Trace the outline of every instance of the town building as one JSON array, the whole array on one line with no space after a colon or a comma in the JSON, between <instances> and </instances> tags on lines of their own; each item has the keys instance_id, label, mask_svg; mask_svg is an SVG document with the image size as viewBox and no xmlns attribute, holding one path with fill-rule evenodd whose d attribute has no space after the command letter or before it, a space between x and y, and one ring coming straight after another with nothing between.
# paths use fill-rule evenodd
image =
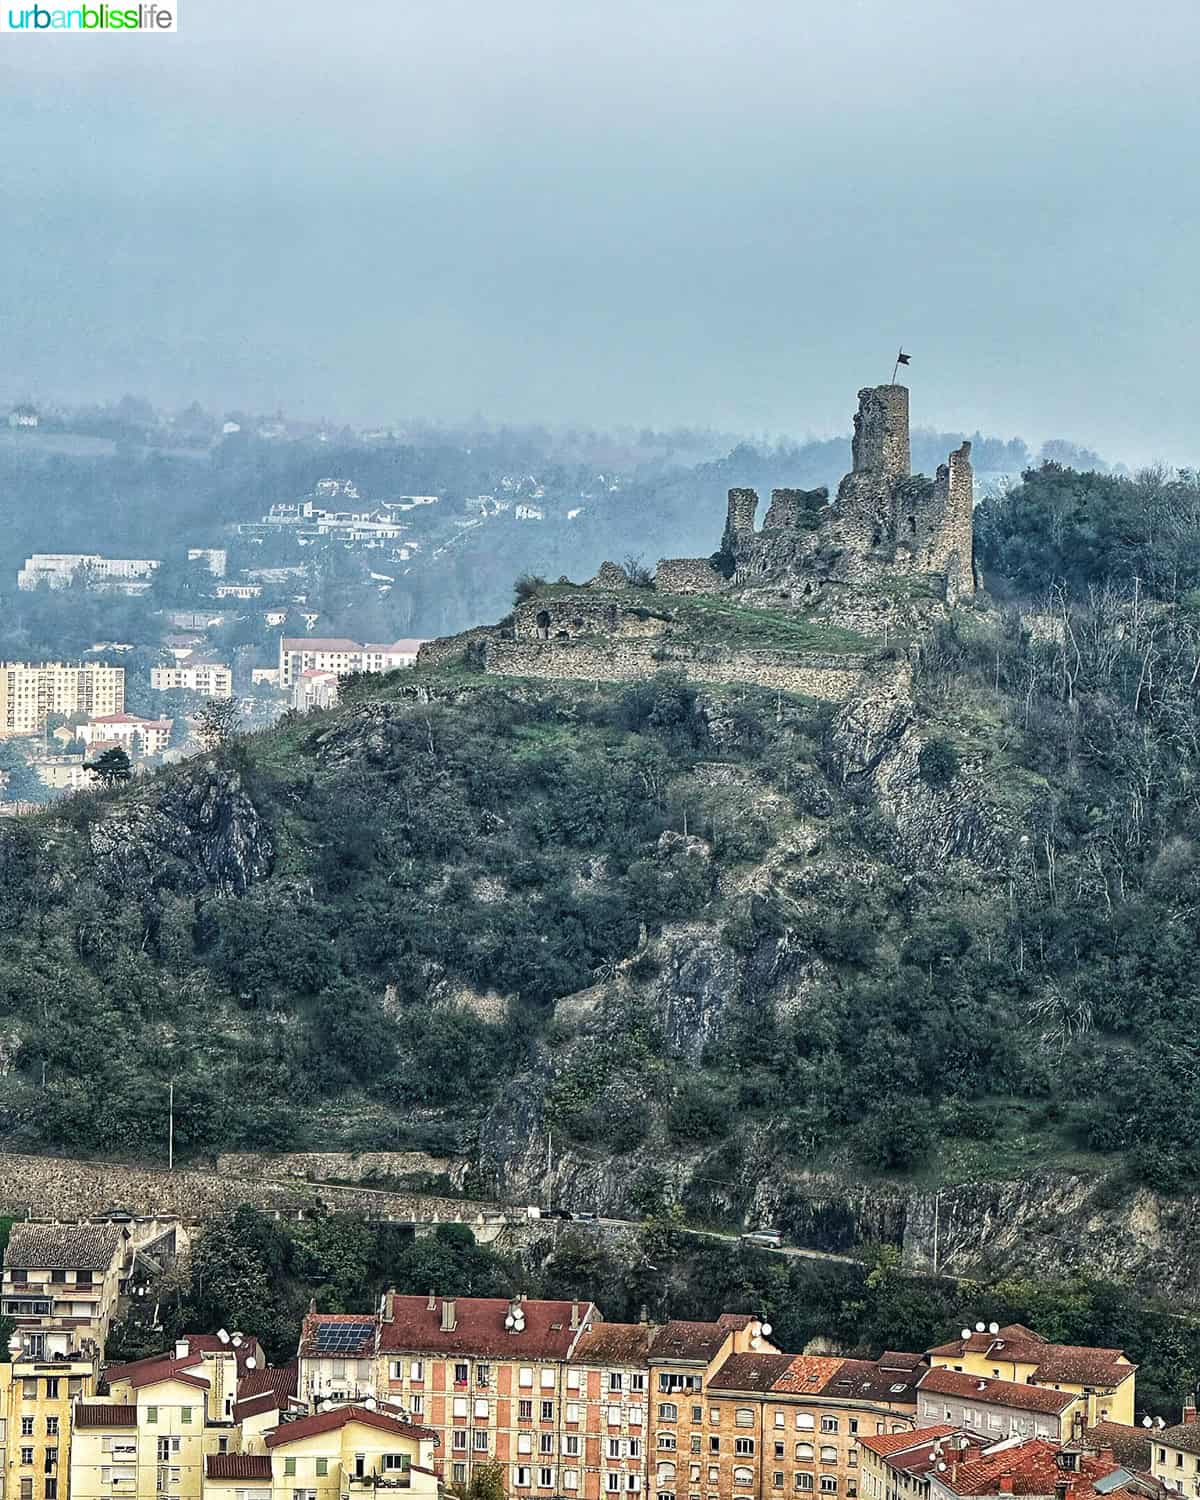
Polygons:
<instances>
[{"instance_id":1,"label":"town building","mask_svg":"<svg viewBox=\"0 0 1200 1500\"><path fill-rule=\"evenodd\" d=\"M342 676L352 673L380 673L413 666L420 648L425 642L421 639L403 639L387 644L361 643L345 638L297 637L281 637L279 649L279 686L290 691L302 673L311 670Z\"/></svg>"},{"instance_id":2,"label":"town building","mask_svg":"<svg viewBox=\"0 0 1200 1500\"><path fill-rule=\"evenodd\" d=\"M130 594L143 593L148 590L154 573L160 566L160 560L107 558L97 554L79 554L73 553L43 554L35 553L28 558L17 574L17 585L20 590L34 590L43 584L52 589L65 588L79 577L89 588L102 588Z\"/></svg>"},{"instance_id":3,"label":"town building","mask_svg":"<svg viewBox=\"0 0 1200 1500\"><path fill-rule=\"evenodd\" d=\"M233 696L232 671L228 664L212 659L189 655L171 665L159 665L151 668L150 684L153 689L163 691L182 689L208 698L222 698Z\"/></svg>"},{"instance_id":4,"label":"town building","mask_svg":"<svg viewBox=\"0 0 1200 1500\"><path fill-rule=\"evenodd\" d=\"M1082 1417L1075 1423L1075 1415L1082 1412L1086 1398L1080 1393L980 1376L938 1366L924 1374L917 1391L917 1426L925 1427L944 1422L964 1429L989 1442L1008 1437L1040 1437L1063 1443L1070 1438L1075 1427L1083 1428Z\"/></svg>"},{"instance_id":5,"label":"town building","mask_svg":"<svg viewBox=\"0 0 1200 1500\"><path fill-rule=\"evenodd\" d=\"M1200 1495L1200 1422L1195 1399L1191 1399L1184 1406L1180 1423L1153 1434L1152 1439L1152 1473L1167 1487L1193 1500Z\"/></svg>"},{"instance_id":6,"label":"town building","mask_svg":"<svg viewBox=\"0 0 1200 1500\"><path fill-rule=\"evenodd\" d=\"M51 1359L74 1350L93 1348L101 1356L118 1300L122 1277L130 1259L127 1230L110 1222L73 1224L18 1222L12 1226L4 1255L0 1312L13 1320L24 1351L30 1358Z\"/></svg>"},{"instance_id":7,"label":"town building","mask_svg":"<svg viewBox=\"0 0 1200 1500\"><path fill-rule=\"evenodd\" d=\"M17 429L34 430L38 428L40 420L39 414L36 408L28 403L19 403L10 410L8 418L8 424L10 428Z\"/></svg>"},{"instance_id":8,"label":"town building","mask_svg":"<svg viewBox=\"0 0 1200 1500\"><path fill-rule=\"evenodd\" d=\"M122 713L124 708L124 669L101 663L44 663L0 662L0 738L42 733L51 714L72 718Z\"/></svg>"},{"instance_id":9,"label":"town building","mask_svg":"<svg viewBox=\"0 0 1200 1500\"><path fill-rule=\"evenodd\" d=\"M909 1432L914 1424L917 1383L927 1369L921 1355L890 1351L876 1361L802 1355L747 1353L728 1358L709 1383L707 1442L709 1449L702 1466L693 1460L687 1477L693 1493L699 1484L722 1500L741 1500L799 1494L858 1496L858 1436Z\"/></svg>"},{"instance_id":10,"label":"town building","mask_svg":"<svg viewBox=\"0 0 1200 1500\"><path fill-rule=\"evenodd\" d=\"M435 1500L440 1492L434 1459L437 1437L428 1427L405 1420L390 1410L348 1405L281 1423L265 1435L267 1466L257 1465L253 1480L260 1484L269 1476L271 1500L348 1500L392 1489L407 1491L416 1500ZM221 1469L237 1467L210 1460L214 1480L219 1479ZM206 1500L218 1500L212 1484L206 1485ZM238 1500L226 1490L220 1500Z\"/></svg>"},{"instance_id":11,"label":"town building","mask_svg":"<svg viewBox=\"0 0 1200 1500\"><path fill-rule=\"evenodd\" d=\"M121 713L94 717L78 727L78 736L90 750L98 741L118 745L131 755L158 755L168 748L173 726L172 719L147 719L132 715Z\"/></svg>"},{"instance_id":12,"label":"town building","mask_svg":"<svg viewBox=\"0 0 1200 1500\"><path fill-rule=\"evenodd\" d=\"M326 709L335 706L338 700L338 675L334 672L309 668L300 673L292 688L291 706L295 711L304 712L314 709Z\"/></svg>"},{"instance_id":13,"label":"town building","mask_svg":"<svg viewBox=\"0 0 1200 1500\"><path fill-rule=\"evenodd\" d=\"M964 1328L961 1337L928 1351L930 1365L991 1379L1072 1393L1080 1399L1071 1412L1078 1411L1084 1426L1107 1420L1128 1425L1133 1423L1136 1367L1121 1350L1054 1344L1019 1323L1007 1326L976 1324L974 1329Z\"/></svg>"},{"instance_id":14,"label":"town building","mask_svg":"<svg viewBox=\"0 0 1200 1500\"><path fill-rule=\"evenodd\" d=\"M97 1350L65 1345L52 1355L32 1355L24 1350L21 1333L14 1333L9 1345L10 1361L0 1365L0 1453L3 1493L10 1500L68 1500L73 1411L77 1403L88 1398L95 1390L98 1368Z\"/></svg>"},{"instance_id":15,"label":"town building","mask_svg":"<svg viewBox=\"0 0 1200 1500\"><path fill-rule=\"evenodd\" d=\"M70 792L86 789L94 785L94 781L85 764L85 757L81 754L64 753L36 757L29 764L45 786L51 790Z\"/></svg>"}]
</instances>

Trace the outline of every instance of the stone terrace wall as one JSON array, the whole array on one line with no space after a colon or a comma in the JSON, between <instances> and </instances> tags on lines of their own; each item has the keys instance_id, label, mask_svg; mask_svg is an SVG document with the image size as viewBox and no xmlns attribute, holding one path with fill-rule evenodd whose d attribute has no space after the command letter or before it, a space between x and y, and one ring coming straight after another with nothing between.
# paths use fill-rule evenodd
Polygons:
<instances>
[{"instance_id":1,"label":"stone terrace wall","mask_svg":"<svg viewBox=\"0 0 1200 1500\"><path fill-rule=\"evenodd\" d=\"M402 1152L302 1152L275 1154L253 1153L222 1153L216 1160L217 1173L256 1182L290 1179L329 1183L366 1183L415 1175L445 1175L457 1185L464 1179L468 1164L463 1158L436 1157L420 1151Z\"/></svg>"},{"instance_id":2,"label":"stone terrace wall","mask_svg":"<svg viewBox=\"0 0 1200 1500\"><path fill-rule=\"evenodd\" d=\"M662 641L620 640L601 644L586 642L489 642L485 666L489 673L563 680L622 681L642 680L664 670L682 671L691 681L719 683L743 682L771 689L840 702L852 695L871 671L863 657L850 654L789 652L762 650L737 650L721 646L700 646Z\"/></svg>"},{"instance_id":3,"label":"stone terrace wall","mask_svg":"<svg viewBox=\"0 0 1200 1500\"><path fill-rule=\"evenodd\" d=\"M427 641L419 647L415 664L418 669L436 667L461 657L474 643L486 641L494 631L495 627L475 627L455 635Z\"/></svg>"},{"instance_id":4,"label":"stone terrace wall","mask_svg":"<svg viewBox=\"0 0 1200 1500\"><path fill-rule=\"evenodd\" d=\"M657 592L686 595L691 594L715 594L729 587L729 581L713 567L707 559L697 558L659 559L655 572L655 588Z\"/></svg>"},{"instance_id":5,"label":"stone terrace wall","mask_svg":"<svg viewBox=\"0 0 1200 1500\"><path fill-rule=\"evenodd\" d=\"M245 1202L262 1209L292 1214L322 1206L329 1210L358 1211L405 1220L472 1220L489 1205L474 1201L295 1181L274 1182L218 1171L127 1166L123 1164L0 1153L0 1213L39 1218L80 1219L118 1206L140 1214L158 1214L196 1223L230 1214Z\"/></svg>"}]
</instances>

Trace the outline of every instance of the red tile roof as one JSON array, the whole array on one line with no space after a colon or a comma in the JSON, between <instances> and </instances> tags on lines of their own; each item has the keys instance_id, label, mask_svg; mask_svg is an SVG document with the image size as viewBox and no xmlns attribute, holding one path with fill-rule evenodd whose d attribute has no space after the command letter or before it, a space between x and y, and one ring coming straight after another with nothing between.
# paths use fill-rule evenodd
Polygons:
<instances>
[{"instance_id":1,"label":"red tile roof","mask_svg":"<svg viewBox=\"0 0 1200 1500\"><path fill-rule=\"evenodd\" d=\"M651 1349L651 1362L670 1361L708 1362L717 1355L732 1331L712 1322L672 1320L656 1330Z\"/></svg>"},{"instance_id":2,"label":"red tile roof","mask_svg":"<svg viewBox=\"0 0 1200 1500\"><path fill-rule=\"evenodd\" d=\"M586 1326L581 1333L572 1355L573 1362L579 1364L647 1364L654 1330L652 1325L597 1322Z\"/></svg>"},{"instance_id":3,"label":"red tile roof","mask_svg":"<svg viewBox=\"0 0 1200 1500\"><path fill-rule=\"evenodd\" d=\"M284 652L314 652L355 653L364 650L361 644L345 638L301 637L303 638L283 638L282 645Z\"/></svg>"},{"instance_id":4,"label":"red tile roof","mask_svg":"<svg viewBox=\"0 0 1200 1500\"><path fill-rule=\"evenodd\" d=\"M1110 1421L1101 1421L1084 1430L1082 1441L1097 1448L1110 1448L1119 1462L1127 1468L1149 1472L1152 1462L1152 1446L1151 1433L1143 1428Z\"/></svg>"},{"instance_id":5,"label":"red tile roof","mask_svg":"<svg viewBox=\"0 0 1200 1500\"><path fill-rule=\"evenodd\" d=\"M867 1449L878 1457L890 1460L907 1455L928 1457L928 1452L938 1440L948 1437L957 1431L951 1424L940 1424L902 1433L892 1433L858 1436L858 1447Z\"/></svg>"},{"instance_id":6,"label":"red tile roof","mask_svg":"<svg viewBox=\"0 0 1200 1500\"><path fill-rule=\"evenodd\" d=\"M1078 1394L1015 1382L978 1376L942 1368L934 1368L925 1372L917 1388L922 1392L968 1398L979 1403L1029 1411L1059 1414L1078 1399Z\"/></svg>"},{"instance_id":7,"label":"red tile roof","mask_svg":"<svg viewBox=\"0 0 1200 1500\"><path fill-rule=\"evenodd\" d=\"M442 1328L443 1299L438 1297L432 1310L427 1297L395 1295L392 1299L392 1319L381 1318L379 1328L379 1350L420 1353L460 1353L493 1357L567 1358L582 1330L571 1327L573 1302L525 1299L521 1304L525 1327L519 1332L506 1328L505 1321L513 1305L505 1298L459 1298L455 1300L455 1328L448 1330ZM597 1320L595 1311L590 1303L578 1303L580 1325Z\"/></svg>"},{"instance_id":8,"label":"red tile roof","mask_svg":"<svg viewBox=\"0 0 1200 1500\"><path fill-rule=\"evenodd\" d=\"M1113 1458L1081 1456L1076 1471L1064 1472L1057 1463L1060 1445L1043 1439L1033 1439L1016 1446L977 1454L964 1463L939 1474L939 1481L961 1497L1000 1494L1001 1481L1011 1481L1013 1495L1041 1496L1054 1495L1057 1481L1066 1479L1076 1500L1086 1500L1095 1494L1095 1482L1123 1470ZM1123 1485L1111 1488L1108 1493L1120 1493Z\"/></svg>"},{"instance_id":9,"label":"red tile roof","mask_svg":"<svg viewBox=\"0 0 1200 1500\"><path fill-rule=\"evenodd\" d=\"M1155 1441L1191 1453L1200 1454L1200 1421L1193 1421L1173 1425L1155 1434Z\"/></svg>"},{"instance_id":10,"label":"red tile roof","mask_svg":"<svg viewBox=\"0 0 1200 1500\"><path fill-rule=\"evenodd\" d=\"M815 1393L823 1389L846 1361L838 1357L798 1355L790 1359L788 1367L777 1380L775 1390L791 1393Z\"/></svg>"},{"instance_id":11,"label":"red tile roof","mask_svg":"<svg viewBox=\"0 0 1200 1500\"><path fill-rule=\"evenodd\" d=\"M1034 1379L1040 1382L1063 1382L1113 1387L1134 1373L1136 1368L1119 1349L1053 1344L1020 1324L1001 1327L996 1333L972 1331L966 1339L954 1340L928 1351L929 1355L945 1358L960 1358L966 1353L973 1353L997 1361L1026 1363L1034 1366Z\"/></svg>"},{"instance_id":12,"label":"red tile roof","mask_svg":"<svg viewBox=\"0 0 1200 1500\"><path fill-rule=\"evenodd\" d=\"M180 1359L166 1357L152 1358L109 1370L106 1377L110 1386L115 1382L127 1382L135 1389L169 1380L174 1380L208 1390L210 1383L207 1378L188 1372L202 1366L202 1356L197 1353Z\"/></svg>"},{"instance_id":13,"label":"red tile roof","mask_svg":"<svg viewBox=\"0 0 1200 1500\"><path fill-rule=\"evenodd\" d=\"M78 1428L101 1428L106 1427L137 1428L137 1409L135 1405L91 1403L81 1403L75 1406L72 1418L73 1425Z\"/></svg>"},{"instance_id":14,"label":"red tile roof","mask_svg":"<svg viewBox=\"0 0 1200 1500\"><path fill-rule=\"evenodd\" d=\"M267 1446L272 1448L305 1438L336 1430L352 1420L381 1430L413 1439L437 1441L437 1434L431 1429L405 1422L376 1410L356 1405L348 1405L281 1424L265 1435Z\"/></svg>"},{"instance_id":15,"label":"red tile roof","mask_svg":"<svg viewBox=\"0 0 1200 1500\"><path fill-rule=\"evenodd\" d=\"M273 1411L286 1410L290 1401L295 1397L298 1384L298 1364L294 1361L282 1367L258 1369L248 1372L239 1382L237 1399L234 1409L234 1421L240 1422L249 1417Z\"/></svg>"},{"instance_id":16,"label":"red tile roof","mask_svg":"<svg viewBox=\"0 0 1200 1500\"><path fill-rule=\"evenodd\" d=\"M793 1357L787 1354L746 1353L729 1355L709 1382L709 1390L713 1392L726 1391L761 1393L780 1388L777 1383L788 1371L793 1362Z\"/></svg>"},{"instance_id":17,"label":"red tile roof","mask_svg":"<svg viewBox=\"0 0 1200 1500\"><path fill-rule=\"evenodd\" d=\"M242 1480L247 1479L261 1479L270 1480L272 1472L270 1455L220 1454L211 1454L206 1457L206 1478L211 1480L220 1479Z\"/></svg>"},{"instance_id":18,"label":"red tile roof","mask_svg":"<svg viewBox=\"0 0 1200 1500\"><path fill-rule=\"evenodd\" d=\"M916 1384L924 1372L924 1365L907 1368L885 1368L878 1362L867 1360L843 1360L822 1387L818 1394L898 1405L916 1406Z\"/></svg>"}]
</instances>

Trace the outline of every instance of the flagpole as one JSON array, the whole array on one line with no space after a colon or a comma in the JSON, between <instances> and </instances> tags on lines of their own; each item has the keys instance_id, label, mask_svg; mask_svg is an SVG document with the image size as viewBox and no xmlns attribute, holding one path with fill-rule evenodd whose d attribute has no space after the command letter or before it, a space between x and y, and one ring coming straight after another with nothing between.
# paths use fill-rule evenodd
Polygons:
<instances>
[{"instance_id":1,"label":"flagpole","mask_svg":"<svg viewBox=\"0 0 1200 1500\"><path fill-rule=\"evenodd\" d=\"M900 356L903 352L902 346L901 346L894 366L893 373L890 383L894 385L895 383L900 361Z\"/></svg>"}]
</instances>

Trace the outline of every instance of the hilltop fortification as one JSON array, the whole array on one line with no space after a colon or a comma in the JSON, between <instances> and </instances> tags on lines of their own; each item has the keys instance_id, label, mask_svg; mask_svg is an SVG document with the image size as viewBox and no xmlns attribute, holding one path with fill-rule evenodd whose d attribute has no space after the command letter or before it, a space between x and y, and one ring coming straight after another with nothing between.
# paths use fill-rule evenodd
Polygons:
<instances>
[{"instance_id":1,"label":"hilltop fortification","mask_svg":"<svg viewBox=\"0 0 1200 1500\"><path fill-rule=\"evenodd\" d=\"M749 487L729 490L725 530L712 557L661 559L651 580L606 561L586 585L544 584L500 625L422 647L417 666L435 666L468 652L492 674L578 680L634 680L668 668L701 682L743 682L842 702L870 678L903 676L907 666L879 650L915 639L935 617L974 595L977 581L973 563L973 486L969 442L950 454L933 479L910 473L908 389L897 384L861 389L852 445L852 465L831 501L827 490L774 489L761 530L755 527L759 496Z\"/></svg>"}]
</instances>

